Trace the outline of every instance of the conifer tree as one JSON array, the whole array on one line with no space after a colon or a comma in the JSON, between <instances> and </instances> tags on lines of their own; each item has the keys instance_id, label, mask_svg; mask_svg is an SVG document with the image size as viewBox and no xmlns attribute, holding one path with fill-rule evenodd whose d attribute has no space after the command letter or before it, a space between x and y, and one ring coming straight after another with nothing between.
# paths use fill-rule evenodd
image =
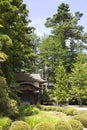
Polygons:
<instances>
[{"instance_id":1,"label":"conifer tree","mask_svg":"<svg viewBox=\"0 0 87 130\"><path fill-rule=\"evenodd\" d=\"M4 27L0 28L0 32L1 34L5 34L9 36L12 41L12 46L10 47L3 46L3 51L8 55L8 59L5 63L4 61L3 70L3 71L5 75L6 76L9 83L10 83L13 77L15 71L20 71L24 69L25 67L29 68L28 71L29 71L31 65L32 49L33 48L31 43L30 42L30 35L32 31L33 28L29 27L30 19L29 21L28 15L29 11L26 9L26 5L25 4L24 5L22 0L0 0L0 24Z\"/></svg>"}]
</instances>

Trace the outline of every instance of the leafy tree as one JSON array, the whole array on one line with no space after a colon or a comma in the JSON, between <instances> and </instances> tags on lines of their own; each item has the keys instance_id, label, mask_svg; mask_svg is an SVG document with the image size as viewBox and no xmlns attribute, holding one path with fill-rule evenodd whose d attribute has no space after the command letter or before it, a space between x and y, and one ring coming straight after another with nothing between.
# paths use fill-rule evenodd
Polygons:
<instances>
[{"instance_id":1,"label":"leafy tree","mask_svg":"<svg viewBox=\"0 0 87 130\"><path fill-rule=\"evenodd\" d=\"M10 83L12 80L14 76L11 77L11 75L13 75L15 71L20 71L24 69L26 67L30 69L31 64L32 50L32 46L30 42L30 33L31 33L33 28L29 27L30 20L28 18L28 9L27 11L26 7L25 3L24 5L22 0L0 0L0 17L1 15L0 24L4 27L0 28L0 32L1 34L5 34L9 36L11 38L12 42L12 46L10 48L5 46L4 45L3 51L8 55L8 59L5 63L4 61L3 69L3 73L4 71L7 78L8 83Z\"/></svg>"},{"instance_id":2,"label":"leafy tree","mask_svg":"<svg viewBox=\"0 0 87 130\"><path fill-rule=\"evenodd\" d=\"M53 34L43 40L40 46L40 54L42 57L42 66L47 66L48 70L47 72L49 72L49 80L54 82L56 84L55 87L55 93L58 102L65 102L67 97L69 96L68 93L69 89L68 86L69 82L67 76L70 72L71 74L71 70L73 63L75 63L77 55L79 51L78 47L79 45L83 52L83 50L86 49L86 45L85 44L87 41L86 39L87 37L83 30L84 29L82 25L81 27L78 23L81 18L83 14L79 12L80 11L74 13L74 15L70 12L69 5L64 3L63 3L58 7L57 11L58 12L51 17L52 18L47 18L46 24L45 22L46 27L51 28L51 33ZM42 67L43 69L44 70L45 70L44 67Z\"/></svg>"},{"instance_id":3,"label":"leafy tree","mask_svg":"<svg viewBox=\"0 0 87 130\"><path fill-rule=\"evenodd\" d=\"M7 35L2 35L2 34L0 34L0 62L4 62L7 59L8 56L3 52L3 44L4 42L6 43L6 45L9 45L9 43L11 43L10 39L11 40ZM0 24L0 28L3 28L3 26ZM6 42L4 41L5 40L4 38L6 38ZM9 41L10 41L10 42ZM5 44L4 45L5 45Z\"/></svg>"},{"instance_id":4,"label":"leafy tree","mask_svg":"<svg viewBox=\"0 0 87 130\"><path fill-rule=\"evenodd\" d=\"M5 45L6 46L10 46L12 42L11 43L11 39L6 35L0 35L0 114L2 117L2 115L5 116L16 117L14 116L19 114L18 113L17 102L15 100L11 99L10 100L9 93L9 89L5 78L4 77L3 71L2 70L2 66L1 65L3 65L3 63L7 60L8 56L3 52L3 46Z\"/></svg>"},{"instance_id":5,"label":"leafy tree","mask_svg":"<svg viewBox=\"0 0 87 130\"><path fill-rule=\"evenodd\" d=\"M65 56L64 58L63 56L63 61L65 62L65 66L68 73L71 71L71 67L75 60L77 49L78 43L80 43L80 45L85 47L86 46L82 43L87 41L86 40L87 35L84 33L83 28L84 30L83 26L78 25L78 23L83 14L78 11L79 12L74 13L74 15L70 12L69 5L64 3L63 3L58 7L57 11L58 12L51 17L53 18L47 18L47 22L45 23L46 27L51 28L53 36L59 37L57 38L60 39L62 48L63 49L66 51Z\"/></svg>"},{"instance_id":6,"label":"leafy tree","mask_svg":"<svg viewBox=\"0 0 87 130\"><path fill-rule=\"evenodd\" d=\"M33 44L32 50L33 48L32 59L31 57L32 61L31 59L32 65L32 69L31 72L32 70L35 74L35 72L39 72L39 66L40 68L39 63L40 63L39 54L39 47L41 40L40 36L38 36L34 31L32 34L31 32L31 37L30 38L32 46Z\"/></svg>"},{"instance_id":7,"label":"leafy tree","mask_svg":"<svg viewBox=\"0 0 87 130\"><path fill-rule=\"evenodd\" d=\"M83 103L84 98L85 99L87 99L87 61L86 63L85 58L83 54L82 53L78 53L78 55L76 59L76 61L73 65L72 71L69 78L70 79L71 87L70 94L71 100L74 96L74 99L77 99L78 103L78 105L79 103L81 107Z\"/></svg>"},{"instance_id":8,"label":"leafy tree","mask_svg":"<svg viewBox=\"0 0 87 130\"><path fill-rule=\"evenodd\" d=\"M40 55L42 59L41 58L42 62L42 65L41 63L42 67L42 68L44 72L42 73L47 73L48 77L46 77L50 79L48 80L55 82L55 70L58 65L59 65L59 61L62 59L65 54L65 52L62 48L61 46L61 42L58 38L50 36L44 39L43 40L41 44L40 45ZM44 67L47 67L47 70L45 70L46 68Z\"/></svg>"},{"instance_id":9,"label":"leafy tree","mask_svg":"<svg viewBox=\"0 0 87 130\"><path fill-rule=\"evenodd\" d=\"M4 77L0 76L0 115L3 116L8 116L13 118L14 117L15 118L18 114L17 102L14 100L9 98L9 91L8 93L9 89L7 85L6 81Z\"/></svg>"},{"instance_id":10,"label":"leafy tree","mask_svg":"<svg viewBox=\"0 0 87 130\"><path fill-rule=\"evenodd\" d=\"M54 95L52 90L47 88L44 88L43 90L43 94L41 94L41 104L47 105L51 105L56 101L54 99Z\"/></svg>"},{"instance_id":11,"label":"leafy tree","mask_svg":"<svg viewBox=\"0 0 87 130\"><path fill-rule=\"evenodd\" d=\"M56 70L55 74L56 72L56 78L55 76L56 80L56 81L54 93L56 97L58 103L65 103L67 98L68 98L68 90L69 92L68 85L68 79L65 68L64 67L61 61L59 65L56 69Z\"/></svg>"}]
</instances>

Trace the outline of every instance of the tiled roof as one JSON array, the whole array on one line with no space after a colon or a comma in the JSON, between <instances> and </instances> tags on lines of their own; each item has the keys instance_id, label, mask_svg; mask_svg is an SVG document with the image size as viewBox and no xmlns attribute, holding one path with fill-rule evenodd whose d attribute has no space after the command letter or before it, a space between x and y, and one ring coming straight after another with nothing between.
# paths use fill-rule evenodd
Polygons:
<instances>
[{"instance_id":1,"label":"tiled roof","mask_svg":"<svg viewBox=\"0 0 87 130\"><path fill-rule=\"evenodd\" d=\"M47 80L43 80L40 76L40 74L36 73L38 74L34 73L36 74L32 73L33 74L28 73L20 72L22 73L17 73L15 74L15 78L17 82L36 82L45 83L46 81Z\"/></svg>"}]
</instances>

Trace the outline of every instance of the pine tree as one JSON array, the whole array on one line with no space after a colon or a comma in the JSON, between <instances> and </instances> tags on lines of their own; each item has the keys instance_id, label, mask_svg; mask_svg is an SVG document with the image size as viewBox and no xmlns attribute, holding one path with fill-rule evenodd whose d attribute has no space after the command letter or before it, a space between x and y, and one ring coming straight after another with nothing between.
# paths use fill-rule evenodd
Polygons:
<instances>
[{"instance_id":1,"label":"pine tree","mask_svg":"<svg viewBox=\"0 0 87 130\"><path fill-rule=\"evenodd\" d=\"M69 73L71 71L71 67L74 62L75 62L75 58L77 54L77 47L79 42L80 44L80 45L85 47L86 46L82 43L87 41L86 40L87 34L86 36L83 30L84 29L83 26L78 25L78 23L81 18L83 14L79 12L80 11L74 13L74 16L70 11L69 5L64 3L63 3L58 7L57 11L58 12L51 17L53 18L47 18L46 24L45 22L46 27L51 28L52 32L51 30L53 36L56 36L59 40L60 38L62 49L66 50L64 51L66 52L64 57L63 58L64 63L67 71Z\"/></svg>"},{"instance_id":2,"label":"pine tree","mask_svg":"<svg viewBox=\"0 0 87 130\"><path fill-rule=\"evenodd\" d=\"M26 67L31 68L29 67L33 65L31 65L32 49L33 48L30 42L30 35L32 31L33 28L29 27L30 20L28 18L28 9L27 11L26 6L25 3L24 5L22 0L0 0L0 15L1 19L0 20L0 24L4 27L0 28L0 32L1 34L5 34L9 36L12 41L12 46L10 47L3 46L3 51L8 55L8 59L5 63L4 61L3 70L3 71L6 77L7 77L8 83L10 83L13 77L15 71L19 71L24 70L22 69Z\"/></svg>"},{"instance_id":3,"label":"pine tree","mask_svg":"<svg viewBox=\"0 0 87 130\"><path fill-rule=\"evenodd\" d=\"M56 78L56 80L54 93L58 103L66 103L66 99L68 98L68 90L69 92L68 87L68 79L65 68L64 67L61 61L59 65L56 69L56 73L55 71L56 75L55 80Z\"/></svg>"},{"instance_id":4,"label":"pine tree","mask_svg":"<svg viewBox=\"0 0 87 130\"><path fill-rule=\"evenodd\" d=\"M77 56L76 61L73 65L72 71L69 77L71 85L70 95L71 99L77 99L79 105L82 106L84 99L87 99L87 62L85 60L85 55L80 52L79 52Z\"/></svg>"}]
</instances>

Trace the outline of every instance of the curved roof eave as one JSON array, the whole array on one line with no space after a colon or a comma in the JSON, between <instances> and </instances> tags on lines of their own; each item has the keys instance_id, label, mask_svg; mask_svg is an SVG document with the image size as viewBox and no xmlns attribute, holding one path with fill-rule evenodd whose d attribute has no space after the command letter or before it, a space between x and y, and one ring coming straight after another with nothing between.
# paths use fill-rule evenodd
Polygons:
<instances>
[{"instance_id":1,"label":"curved roof eave","mask_svg":"<svg viewBox=\"0 0 87 130\"><path fill-rule=\"evenodd\" d=\"M23 85L31 85L33 88L37 89L41 89L41 88L34 85L29 82L21 82L18 84Z\"/></svg>"}]
</instances>

